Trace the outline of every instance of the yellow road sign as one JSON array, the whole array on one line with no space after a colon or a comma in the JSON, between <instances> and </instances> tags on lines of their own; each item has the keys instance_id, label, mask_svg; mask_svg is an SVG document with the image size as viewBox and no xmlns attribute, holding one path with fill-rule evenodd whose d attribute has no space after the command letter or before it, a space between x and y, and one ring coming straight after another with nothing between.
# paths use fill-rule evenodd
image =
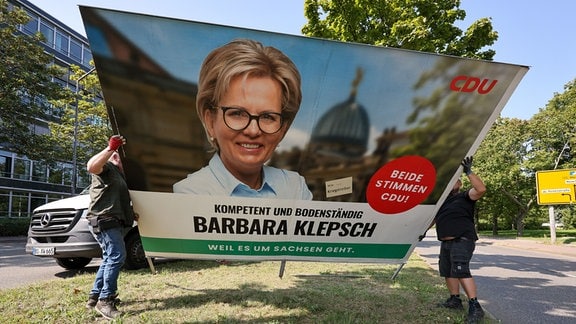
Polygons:
<instances>
[{"instance_id":1,"label":"yellow road sign","mask_svg":"<svg viewBox=\"0 0 576 324\"><path fill-rule=\"evenodd\" d=\"M537 202L541 205L552 205L576 203L576 169L563 169L561 170L554 170L540 171L536 172Z\"/></svg>"}]
</instances>

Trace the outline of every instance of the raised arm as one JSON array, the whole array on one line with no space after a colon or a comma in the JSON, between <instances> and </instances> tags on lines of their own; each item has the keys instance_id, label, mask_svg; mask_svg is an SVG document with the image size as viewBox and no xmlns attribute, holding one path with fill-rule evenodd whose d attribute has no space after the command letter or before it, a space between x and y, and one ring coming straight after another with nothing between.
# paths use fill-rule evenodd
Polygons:
<instances>
[{"instance_id":1,"label":"raised arm","mask_svg":"<svg viewBox=\"0 0 576 324\"><path fill-rule=\"evenodd\" d=\"M126 143L126 141L124 137L120 135L114 135L110 137L108 147L107 147L89 159L87 163L87 170L92 174L99 174L103 171L103 167L110 158L116 152L118 148Z\"/></svg>"},{"instance_id":2,"label":"raised arm","mask_svg":"<svg viewBox=\"0 0 576 324\"><path fill-rule=\"evenodd\" d=\"M469 191L469 195L470 199L474 200L478 200L484 195L486 191L486 187L481 178L472 171L473 158L471 156L463 159L461 163L464 169L464 172L470 181L472 187Z\"/></svg>"}]
</instances>

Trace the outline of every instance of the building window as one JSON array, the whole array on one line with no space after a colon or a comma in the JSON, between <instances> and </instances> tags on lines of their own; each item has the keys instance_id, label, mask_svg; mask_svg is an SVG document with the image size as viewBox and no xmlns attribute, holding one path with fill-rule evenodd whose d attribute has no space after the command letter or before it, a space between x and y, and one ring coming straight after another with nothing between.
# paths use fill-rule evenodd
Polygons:
<instances>
[{"instance_id":1,"label":"building window","mask_svg":"<svg viewBox=\"0 0 576 324\"><path fill-rule=\"evenodd\" d=\"M30 19L25 25L22 25L22 30L25 34L32 35L36 34L38 31L38 24L39 20L37 15L27 12L28 15Z\"/></svg>"},{"instance_id":2,"label":"building window","mask_svg":"<svg viewBox=\"0 0 576 324\"><path fill-rule=\"evenodd\" d=\"M68 55L68 51L69 41L68 36L64 34L64 33L57 29L55 35L56 33L55 45L55 49L61 53L65 55Z\"/></svg>"},{"instance_id":3,"label":"building window","mask_svg":"<svg viewBox=\"0 0 576 324\"><path fill-rule=\"evenodd\" d=\"M49 177L48 182L54 184L63 184L63 168L61 163L57 163L56 165L52 166L49 167Z\"/></svg>"},{"instance_id":4,"label":"building window","mask_svg":"<svg viewBox=\"0 0 576 324\"><path fill-rule=\"evenodd\" d=\"M78 177L77 187L80 187L85 188L89 186L91 181L91 177L86 168L79 167L78 170Z\"/></svg>"},{"instance_id":5,"label":"building window","mask_svg":"<svg viewBox=\"0 0 576 324\"><path fill-rule=\"evenodd\" d=\"M53 48L54 46L54 26L46 22L42 21L40 24L40 32L44 35L45 41L45 43L49 46L47 47Z\"/></svg>"},{"instance_id":6,"label":"building window","mask_svg":"<svg viewBox=\"0 0 576 324\"><path fill-rule=\"evenodd\" d=\"M52 77L52 82L57 83L62 87L64 88L68 87L68 82L64 80L63 80L59 77L54 77L53 79Z\"/></svg>"},{"instance_id":7,"label":"building window","mask_svg":"<svg viewBox=\"0 0 576 324\"><path fill-rule=\"evenodd\" d=\"M14 165L14 173L13 177L17 179L28 180L30 180L31 172L31 161L17 158L15 158Z\"/></svg>"},{"instance_id":8,"label":"building window","mask_svg":"<svg viewBox=\"0 0 576 324\"><path fill-rule=\"evenodd\" d=\"M0 156L0 177L10 177L11 173L11 158L6 156Z\"/></svg>"},{"instance_id":9,"label":"building window","mask_svg":"<svg viewBox=\"0 0 576 324\"><path fill-rule=\"evenodd\" d=\"M72 180L72 167L69 165L67 165L63 168L62 173L62 184L65 185L71 185L72 183L71 178Z\"/></svg>"},{"instance_id":10,"label":"building window","mask_svg":"<svg viewBox=\"0 0 576 324\"><path fill-rule=\"evenodd\" d=\"M90 66L90 62L92 61L92 54L89 48L87 47L85 47L83 53L82 63L86 66Z\"/></svg>"},{"instance_id":11,"label":"building window","mask_svg":"<svg viewBox=\"0 0 576 324\"><path fill-rule=\"evenodd\" d=\"M10 206L10 191L0 190L0 217L7 217L9 216Z\"/></svg>"},{"instance_id":12,"label":"building window","mask_svg":"<svg viewBox=\"0 0 576 324\"><path fill-rule=\"evenodd\" d=\"M29 210L29 199L27 194L21 195L13 193L12 198L12 206L11 210L9 214L12 217L29 217L30 215Z\"/></svg>"},{"instance_id":13,"label":"building window","mask_svg":"<svg viewBox=\"0 0 576 324\"><path fill-rule=\"evenodd\" d=\"M32 173L32 180L35 181L43 182L47 182L48 176L48 170L45 162L39 161L35 161L31 164L33 164Z\"/></svg>"},{"instance_id":14,"label":"building window","mask_svg":"<svg viewBox=\"0 0 576 324\"><path fill-rule=\"evenodd\" d=\"M46 124L33 124L29 126L30 130L33 134L42 135L47 135L51 132Z\"/></svg>"},{"instance_id":15,"label":"building window","mask_svg":"<svg viewBox=\"0 0 576 324\"><path fill-rule=\"evenodd\" d=\"M73 38L70 42L70 57L76 61L80 63L82 63L82 45L74 40Z\"/></svg>"}]
</instances>

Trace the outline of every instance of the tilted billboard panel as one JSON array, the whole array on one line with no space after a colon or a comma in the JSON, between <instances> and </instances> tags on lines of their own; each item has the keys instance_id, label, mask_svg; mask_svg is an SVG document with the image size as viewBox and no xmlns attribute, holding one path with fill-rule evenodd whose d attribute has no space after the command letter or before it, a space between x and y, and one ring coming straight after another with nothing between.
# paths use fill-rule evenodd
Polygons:
<instances>
[{"instance_id":1,"label":"tilted billboard panel","mask_svg":"<svg viewBox=\"0 0 576 324\"><path fill-rule=\"evenodd\" d=\"M127 138L122 157L135 209L140 215L140 232L147 255L210 259L343 261L350 262L403 262L408 258L419 236L427 227L452 184L460 175L460 162L465 156L473 154L527 70L525 66L460 58L434 54L325 40L88 7L80 7L113 129ZM305 179L305 184L312 194L312 201L282 197L251 198L173 193L174 184L206 166L212 157L210 142L196 112L198 77L203 61L215 49L236 39L248 39L276 48L292 60L301 76L302 100L299 111L267 163L269 167L296 172ZM299 188L276 188L274 193L295 190Z\"/></svg>"}]
</instances>

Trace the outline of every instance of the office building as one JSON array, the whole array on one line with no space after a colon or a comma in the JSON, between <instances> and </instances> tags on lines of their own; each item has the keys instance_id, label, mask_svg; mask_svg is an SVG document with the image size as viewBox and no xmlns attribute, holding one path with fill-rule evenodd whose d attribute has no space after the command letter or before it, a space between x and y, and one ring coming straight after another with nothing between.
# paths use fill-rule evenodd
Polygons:
<instances>
[{"instance_id":1,"label":"office building","mask_svg":"<svg viewBox=\"0 0 576 324\"><path fill-rule=\"evenodd\" d=\"M52 165L40 160L31 160L24 155L20 155L10 151L5 143L0 143L0 218L7 217L30 217L34 208L51 201L68 197L74 193L80 192L88 183L88 176L81 160L77 162L79 166L76 172L73 171L73 157L68 161L63 161ZM38 32L42 33L45 39L43 44L45 51L54 57L54 63L66 68L68 72L60 78L54 78L53 81L76 92L76 80L70 80L71 71L69 66L76 65L88 72L92 68L89 64L92 58L88 42L86 38L28 1L22 0L8 0L9 9L19 6L26 11L30 19L27 24L19 26L19 32L25 34L32 35ZM39 120L35 128L35 132L48 132L48 125L46 121ZM56 113L64 107L52 107ZM77 172L77 180L72 182L72 176Z\"/></svg>"}]
</instances>

